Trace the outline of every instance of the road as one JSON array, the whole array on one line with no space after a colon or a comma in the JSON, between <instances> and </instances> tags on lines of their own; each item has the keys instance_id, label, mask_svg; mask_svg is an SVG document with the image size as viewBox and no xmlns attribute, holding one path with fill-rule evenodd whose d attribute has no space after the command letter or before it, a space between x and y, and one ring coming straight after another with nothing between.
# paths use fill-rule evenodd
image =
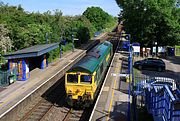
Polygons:
<instances>
[{"instance_id":1,"label":"road","mask_svg":"<svg viewBox=\"0 0 180 121\"><path fill-rule=\"evenodd\" d=\"M143 70L139 72L142 74L137 77L141 76L146 78L147 77L165 77L174 79L177 83L177 85L180 85L180 57L167 57L167 58L162 60L165 62L166 66L166 70L162 72L155 71ZM135 77L137 76L136 74ZM140 59L142 59L141 57Z\"/></svg>"}]
</instances>

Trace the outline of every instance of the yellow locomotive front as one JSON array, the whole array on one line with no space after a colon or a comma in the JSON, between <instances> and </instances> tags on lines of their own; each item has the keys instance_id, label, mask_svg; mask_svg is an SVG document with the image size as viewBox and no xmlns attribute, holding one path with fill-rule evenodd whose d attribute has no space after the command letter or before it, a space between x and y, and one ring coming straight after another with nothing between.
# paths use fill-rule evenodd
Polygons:
<instances>
[{"instance_id":1,"label":"yellow locomotive front","mask_svg":"<svg viewBox=\"0 0 180 121\"><path fill-rule=\"evenodd\" d=\"M92 104L94 97L94 93L96 89L96 85L94 83L94 75L91 75L87 73L77 72L78 73L72 72L67 72L65 76L65 83L66 87L67 101L68 105L72 106L75 105L77 106L82 105L86 107L87 107L91 104Z\"/></svg>"}]
</instances>

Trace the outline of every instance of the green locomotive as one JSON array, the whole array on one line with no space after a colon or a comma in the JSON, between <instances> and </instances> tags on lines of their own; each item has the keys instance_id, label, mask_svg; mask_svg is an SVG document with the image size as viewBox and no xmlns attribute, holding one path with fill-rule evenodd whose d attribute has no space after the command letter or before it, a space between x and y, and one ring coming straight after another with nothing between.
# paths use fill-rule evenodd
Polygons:
<instances>
[{"instance_id":1,"label":"green locomotive","mask_svg":"<svg viewBox=\"0 0 180 121\"><path fill-rule=\"evenodd\" d=\"M104 41L103 43L99 44L93 48L90 52L88 52L86 56L76 64L68 71L66 72L65 79L65 85L67 97L67 102L70 106L77 105L82 105L86 107L90 106L97 95L98 92L103 81L103 77L109 64L113 54L113 45L108 41Z\"/></svg>"}]
</instances>

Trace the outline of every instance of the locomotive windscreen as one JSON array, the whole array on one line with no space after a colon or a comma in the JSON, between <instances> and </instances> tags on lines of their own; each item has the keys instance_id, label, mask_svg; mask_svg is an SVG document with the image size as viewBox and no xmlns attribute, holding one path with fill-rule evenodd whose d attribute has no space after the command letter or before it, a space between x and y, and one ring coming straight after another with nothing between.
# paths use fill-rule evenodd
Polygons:
<instances>
[{"instance_id":1,"label":"locomotive windscreen","mask_svg":"<svg viewBox=\"0 0 180 121\"><path fill-rule=\"evenodd\" d=\"M67 77L67 82L70 83L78 83L78 75L76 74L68 74Z\"/></svg>"},{"instance_id":2,"label":"locomotive windscreen","mask_svg":"<svg viewBox=\"0 0 180 121\"><path fill-rule=\"evenodd\" d=\"M81 75L81 82L90 83L92 83L92 77L89 75Z\"/></svg>"}]
</instances>

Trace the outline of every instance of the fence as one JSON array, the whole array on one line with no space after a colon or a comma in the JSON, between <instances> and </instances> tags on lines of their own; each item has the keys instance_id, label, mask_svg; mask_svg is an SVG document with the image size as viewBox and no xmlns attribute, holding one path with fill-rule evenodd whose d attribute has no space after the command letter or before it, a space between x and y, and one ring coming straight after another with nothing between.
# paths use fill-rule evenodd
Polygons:
<instances>
[{"instance_id":1,"label":"fence","mask_svg":"<svg viewBox=\"0 0 180 121\"><path fill-rule=\"evenodd\" d=\"M11 83L10 80L11 79L13 79L13 81L16 80L17 69L14 68L13 70L9 71L10 70L6 71L1 71L0 69L0 87L4 87L9 85Z\"/></svg>"},{"instance_id":2,"label":"fence","mask_svg":"<svg viewBox=\"0 0 180 121\"><path fill-rule=\"evenodd\" d=\"M179 121L180 119L180 92L179 87L177 82L180 80L173 78L157 77L152 77L144 75L140 75L136 74L135 76L134 74L134 81L135 85L134 89L135 97L137 100L136 96L139 96L137 95L144 97L145 100L143 101L148 111L148 113L152 114L154 121Z\"/></svg>"},{"instance_id":3,"label":"fence","mask_svg":"<svg viewBox=\"0 0 180 121\"><path fill-rule=\"evenodd\" d=\"M180 102L179 97L174 96L180 94L179 91L175 94L173 94L171 88L168 87L170 86L165 85L161 86L157 85L159 86L153 86L153 88L149 90L146 90L146 95L145 97L146 101L146 106L148 110L148 112L152 114L154 119L154 121L160 121L158 120L169 121L179 121L180 119L180 106L179 108Z\"/></svg>"},{"instance_id":4,"label":"fence","mask_svg":"<svg viewBox=\"0 0 180 121\"><path fill-rule=\"evenodd\" d=\"M172 75L171 77L156 77L139 74L139 75L137 74L135 75L134 76L134 81L135 89L139 88L138 87L138 86L156 83L159 84L157 83L161 84L165 84L169 85L170 84L174 91L176 88L180 89L179 86L180 88L179 83L179 79L176 77Z\"/></svg>"}]
</instances>

